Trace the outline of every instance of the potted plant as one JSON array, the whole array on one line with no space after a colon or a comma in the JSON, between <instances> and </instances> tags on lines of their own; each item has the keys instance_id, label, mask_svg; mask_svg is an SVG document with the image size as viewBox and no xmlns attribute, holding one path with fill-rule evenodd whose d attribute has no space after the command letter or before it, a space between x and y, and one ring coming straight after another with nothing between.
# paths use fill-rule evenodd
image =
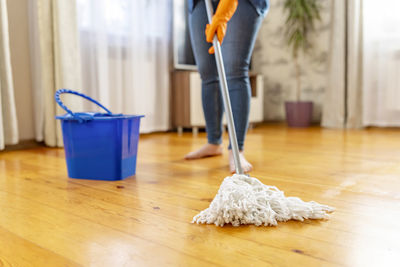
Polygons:
<instances>
[{"instance_id":1,"label":"potted plant","mask_svg":"<svg viewBox=\"0 0 400 267\"><path fill-rule=\"evenodd\" d=\"M285 0L284 5L284 9L287 13L287 16L285 24L285 34L287 45L291 48L296 72L296 101L286 101L285 104L286 117L289 127L306 127L310 125L312 119L313 105L312 101L301 101L301 66L298 57L300 52L306 53L311 48L310 38L310 34L314 29L314 24L316 20L320 20L320 13L321 7L318 2L320 0Z\"/></svg>"}]
</instances>

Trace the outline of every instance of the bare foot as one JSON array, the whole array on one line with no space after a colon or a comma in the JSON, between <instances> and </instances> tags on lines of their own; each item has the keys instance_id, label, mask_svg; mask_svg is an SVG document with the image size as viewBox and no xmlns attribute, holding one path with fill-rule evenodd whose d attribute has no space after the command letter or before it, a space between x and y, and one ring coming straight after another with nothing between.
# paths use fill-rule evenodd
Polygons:
<instances>
[{"instance_id":1,"label":"bare foot","mask_svg":"<svg viewBox=\"0 0 400 267\"><path fill-rule=\"evenodd\" d=\"M253 170L253 166L246 160L242 152L239 153L240 160L244 173L247 173ZM232 150L229 150L229 165L231 173L235 173L236 171L233 155Z\"/></svg>"},{"instance_id":2,"label":"bare foot","mask_svg":"<svg viewBox=\"0 0 400 267\"><path fill-rule=\"evenodd\" d=\"M206 144L199 149L191 152L184 157L184 158L188 160L204 158L204 157L208 157L220 155L222 154L222 146L220 145L210 144Z\"/></svg>"}]
</instances>

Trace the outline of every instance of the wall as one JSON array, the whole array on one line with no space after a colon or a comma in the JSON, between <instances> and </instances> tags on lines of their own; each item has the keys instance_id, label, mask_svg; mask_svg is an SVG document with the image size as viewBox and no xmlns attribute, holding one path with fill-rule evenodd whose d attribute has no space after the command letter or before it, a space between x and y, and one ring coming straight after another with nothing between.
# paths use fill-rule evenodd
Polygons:
<instances>
[{"instance_id":1,"label":"wall","mask_svg":"<svg viewBox=\"0 0 400 267\"><path fill-rule=\"evenodd\" d=\"M28 0L7 0L9 27L9 31L11 55L11 61L13 72L14 88L17 111L19 134L20 140L29 140L35 138L34 131L34 125L32 91L30 57L29 45L28 4Z\"/></svg>"},{"instance_id":2,"label":"wall","mask_svg":"<svg viewBox=\"0 0 400 267\"><path fill-rule=\"evenodd\" d=\"M286 47L282 34L285 17L282 10L283 0L270 0L271 8L260 30L253 57L253 69L264 75L264 104L264 117L266 121L284 120L284 100L293 100L295 96L295 89L296 83L294 67L290 52ZM11 55L19 131L21 140L34 139L34 125L29 44L28 5L28 0L7 0L8 8ZM317 24L317 35L313 38L314 48L309 56L300 58L302 67L303 100L311 100L315 103L314 120L319 120L321 116L321 105L326 84L330 13L331 0L319 0L323 3L322 22Z\"/></svg>"},{"instance_id":3,"label":"wall","mask_svg":"<svg viewBox=\"0 0 400 267\"><path fill-rule=\"evenodd\" d=\"M290 52L285 43L283 31L286 15L283 11L283 6L284 0L270 0L271 8L260 30L253 56L253 67L256 72L263 74L264 78L264 120L271 121L284 120L285 116L284 111L284 101L295 99L296 80L294 64ZM321 117L321 106L326 85L327 71L328 52L330 33L330 10L331 0L319 0L323 7L321 14L321 22L317 22L316 27L316 34L312 37L313 48L307 57L301 56L299 60L301 65L302 100L312 100L314 103L314 112L313 117L314 121L319 121Z\"/></svg>"}]
</instances>

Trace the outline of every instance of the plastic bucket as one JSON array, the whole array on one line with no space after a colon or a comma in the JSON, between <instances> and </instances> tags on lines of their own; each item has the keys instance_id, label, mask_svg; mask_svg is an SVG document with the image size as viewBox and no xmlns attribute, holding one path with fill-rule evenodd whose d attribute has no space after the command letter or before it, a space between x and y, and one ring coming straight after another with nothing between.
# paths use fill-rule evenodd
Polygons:
<instances>
[{"instance_id":1,"label":"plastic bucket","mask_svg":"<svg viewBox=\"0 0 400 267\"><path fill-rule=\"evenodd\" d=\"M56 101L67 113L61 116L55 118L61 120L63 139L68 175L71 178L101 180L120 180L136 174L137 151L139 136L140 119L145 116L141 115L132 115L114 114L95 100L81 93L66 89L61 89L56 92L55 97ZM96 113L92 112L78 113L74 113L65 106L60 99L60 95L65 93L78 95L96 104L105 110L108 113Z\"/></svg>"}]
</instances>

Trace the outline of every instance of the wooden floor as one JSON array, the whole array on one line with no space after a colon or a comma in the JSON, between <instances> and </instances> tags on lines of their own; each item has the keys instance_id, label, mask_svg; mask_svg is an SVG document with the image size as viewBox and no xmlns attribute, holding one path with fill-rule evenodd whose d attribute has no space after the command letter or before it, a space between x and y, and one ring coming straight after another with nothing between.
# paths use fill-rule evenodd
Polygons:
<instances>
[{"instance_id":1,"label":"wooden floor","mask_svg":"<svg viewBox=\"0 0 400 267\"><path fill-rule=\"evenodd\" d=\"M122 181L112 182L68 179L62 149L38 148L29 150L4 152L0 153L0 266L229 266L400 266L400 129L378 129L343 131L316 128L304 129L289 129L278 125L260 126L249 132L245 153L255 169L251 176L259 178L263 183L276 186L290 196L298 196L305 200L314 200L337 208L330 220L280 223L278 227L230 226L221 228L211 225L195 225L190 223L193 216L207 207L216 193L223 178L228 175L227 155L195 161L182 161L182 155L206 142L204 132L195 138L189 132L179 137L176 133L145 135L140 138L137 175Z\"/></svg>"}]
</instances>

